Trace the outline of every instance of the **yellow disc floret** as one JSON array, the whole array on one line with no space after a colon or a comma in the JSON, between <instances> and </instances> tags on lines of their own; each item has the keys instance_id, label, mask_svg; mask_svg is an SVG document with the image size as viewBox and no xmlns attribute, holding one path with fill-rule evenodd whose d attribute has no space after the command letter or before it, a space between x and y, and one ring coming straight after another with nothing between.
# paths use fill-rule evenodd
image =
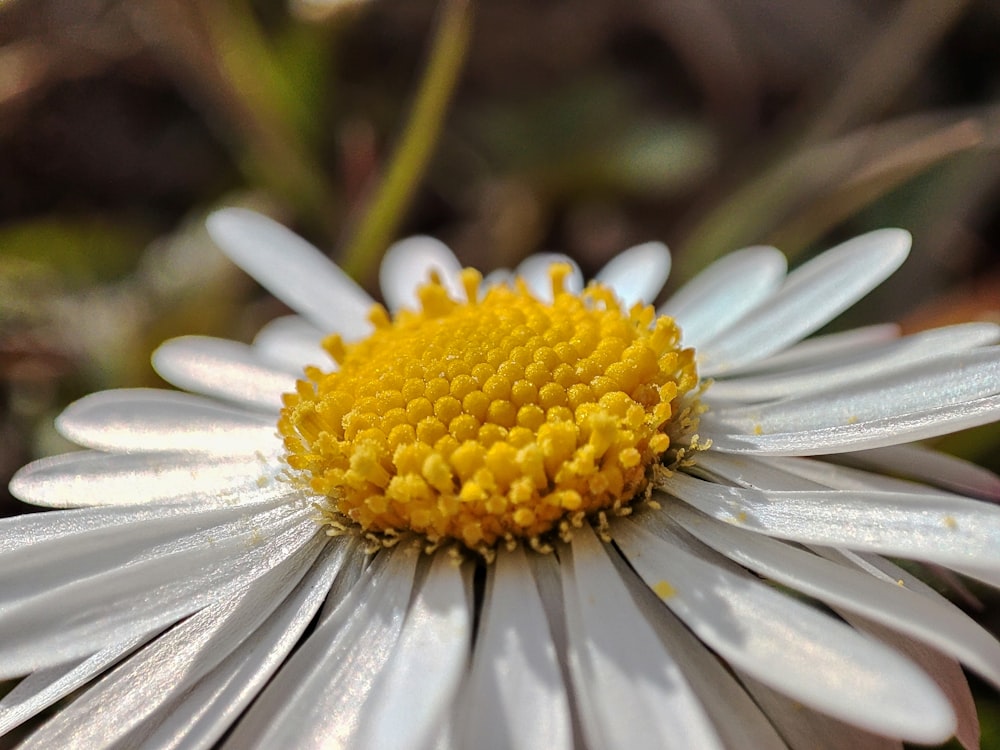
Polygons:
<instances>
[{"instance_id":1,"label":"yellow disc floret","mask_svg":"<svg viewBox=\"0 0 1000 750\"><path fill-rule=\"evenodd\" d=\"M484 553L501 541L527 540L536 546L550 533L563 533L589 516L622 511L646 486L650 469L663 461L685 420L676 420L697 380L692 350L679 348L680 333L672 320L641 304L625 311L609 288L593 283L579 295L563 289L568 265L552 266L553 302L537 300L522 281L489 289L479 298L480 275L469 269L462 274L469 302L454 301L436 277L419 289L420 311L402 311L394 320L378 305L371 313L375 331L363 341L345 344L335 335L324 344L339 366L333 373L308 368L295 393L286 394L278 428L284 437L288 462L323 499L323 518L333 526L355 525L365 532L391 539L409 530L435 544L453 540Z\"/></svg>"}]
</instances>

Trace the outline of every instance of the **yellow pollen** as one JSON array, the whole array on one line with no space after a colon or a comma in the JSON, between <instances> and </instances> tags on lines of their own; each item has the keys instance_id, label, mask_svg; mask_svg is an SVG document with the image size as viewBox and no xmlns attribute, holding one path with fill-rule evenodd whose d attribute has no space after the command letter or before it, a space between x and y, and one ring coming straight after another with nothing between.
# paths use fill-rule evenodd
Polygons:
<instances>
[{"instance_id":1,"label":"yellow pollen","mask_svg":"<svg viewBox=\"0 0 1000 750\"><path fill-rule=\"evenodd\" d=\"M436 276L418 289L419 311L401 311L394 319L379 305L369 314L375 331L365 340L349 344L332 335L323 344L339 366L333 373L309 367L293 393L286 394L278 428L284 439L288 466L321 497L322 520L337 532L354 525L363 536L396 542L403 532L416 533L433 546L452 540L484 554L500 543L528 542L532 548L547 548L546 537L567 535L587 517L603 519L607 512L626 514L631 500L644 497L649 472L678 450L677 439L689 437L697 421L689 418L698 383L693 350L679 348L680 333L673 321L640 304L626 311L609 288L593 283L579 295L565 290L568 266L557 263L550 271L553 302L535 299L523 281L482 291L478 272L466 268L461 279L469 302L454 301Z\"/></svg>"}]
</instances>

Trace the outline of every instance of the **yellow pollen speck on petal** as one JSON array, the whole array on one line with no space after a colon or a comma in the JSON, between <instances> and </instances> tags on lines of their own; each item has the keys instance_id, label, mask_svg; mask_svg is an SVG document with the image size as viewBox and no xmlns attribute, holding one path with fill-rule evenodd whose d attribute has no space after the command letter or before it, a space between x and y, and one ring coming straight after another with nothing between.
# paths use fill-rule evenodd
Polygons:
<instances>
[{"instance_id":1,"label":"yellow pollen speck on petal","mask_svg":"<svg viewBox=\"0 0 1000 750\"><path fill-rule=\"evenodd\" d=\"M661 580L653 586L654 593L659 597L664 600L671 598L677 594L676 590L670 583L665 580Z\"/></svg>"},{"instance_id":2,"label":"yellow pollen speck on petal","mask_svg":"<svg viewBox=\"0 0 1000 750\"><path fill-rule=\"evenodd\" d=\"M953 530L958 530L958 524L955 518L949 515L946 515L943 520L944 524L948 529Z\"/></svg>"},{"instance_id":3,"label":"yellow pollen speck on petal","mask_svg":"<svg viewBox=\"0 0 1000 750\"><path fill-rule=\"evenodd\" d=\"M468 268L460 277L466 301L454 300L436 275L417 290L420 310L404 310L392 318L381 305L371 309L372 333L364 340L347 343L334 334L323 345L339 366L331 373L311 367L292 393L285 394L279 424L289 468L318 495L322 521L339 533L354 527L365 539L395 543L406 531L423 537L429 549L449 540L487 555L496 545L523 542L534 548L550 548L549 541L586 519L628 513L628 504L644 497L653 469L679 460L696 429L698 382L693 351L680 349L680 333L673 321L640 304L626 310L609 288L594 283L578 294L567 289L570 266L556 263L550 270L552 302L536 299L523 281L481 290L481 274Z\"/></svg>"}]
</instances>

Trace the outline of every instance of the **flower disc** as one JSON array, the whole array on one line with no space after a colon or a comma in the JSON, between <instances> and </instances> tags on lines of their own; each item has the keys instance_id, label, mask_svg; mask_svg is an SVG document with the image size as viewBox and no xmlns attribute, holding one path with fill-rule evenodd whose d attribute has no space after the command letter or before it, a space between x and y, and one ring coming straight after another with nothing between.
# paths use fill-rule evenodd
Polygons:
<instances>
[{"instance_id":1,"label":"flower disc","mask_svg":"<svg viewBox=\"0 0 1000 750\"><path fill-rule=\"evenodd\" d=\"M366 339L347 345L334 335L324 344L339 366L332 373L310 368L294 393L286 395L279 428L284 438L288 462L324 499L324 519L337 529L356 524L363 531L390 540L410 530L435 544L452 539L485 554L500 541L526 540L538 548L553 532L565 536L586 517L626 510L629 503L645 489L649 471L663 459L678 436L691 430L695 418L687 397L697 383L693 350L679 348L680 332L670 317L655 318L653 307L638 305L625 311L609 288L593 283L580 295L563 289L569 267L556 264L550 272L554 299L550 303L534 297L523 282L490 288L479 298L480 275L470 269L462 273L469 303L451 299L438 278L419 289L420 311L402 311L394 320L379 306L370 314L376 330Z\"/></svg>"}]
</instances>

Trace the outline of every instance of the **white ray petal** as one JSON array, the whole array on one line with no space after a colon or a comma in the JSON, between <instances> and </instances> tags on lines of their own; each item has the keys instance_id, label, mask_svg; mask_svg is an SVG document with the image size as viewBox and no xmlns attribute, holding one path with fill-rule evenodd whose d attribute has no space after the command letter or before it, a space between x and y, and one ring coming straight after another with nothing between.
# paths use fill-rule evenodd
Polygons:
<instances>
[{"instance_id":1,"label":"white ray petal","mask_svg":"<svg viewBox=\"0 0 1000 750\"><path fill-rule=\"evenodd\" d=\"M591 747L722 748L721 743L706 713L681 671L643 615L593 531L587 526L574 531L572 542L559 548L568 639L568 659L580 718L586 740Z\"/></svg>"},{"instance_id":2,"label":"white ray petal","mask_svg":"<svg viewBox=\"0 0 1000 750\"><path fill-rule=\"evenodd\" d=\"M919 445L905 444L846 454L839 454L835 459L853 465L859 465L894 474L898 474L960 493L1000 502L1000 476L987 469L960 458Z\"/></svg>"},{"instance_id":3,"label":"white ray petal","mask_svg":"<svg viewBox=\"0 0 1000 750\"><path fill-rule=\"evenodd\" d=\"M184 336L166 341L153 353L152 362L157 373L171 384L182 389L263 411L275 413L282 407L281 394L294 390L294 379L285 372L266 365L259 360L253 347L239 342L204 336Z\"/></svg>"},{"instance_id":4,"label":"white ray petal","mask_svg":"<svg viewBox=\"0 0 1000 750\"><path fill-rule=\"evenodd\" d=\"M737 671L738 676L752 696L771 719L787 742L790 750L895 750L903 750L903 745L899 740L876 735L818 712L811 710L748 676Z\"/></svg>"},{"instance_id":5,"label":"white ray petal","mask_svg":"<svg viewBox=\"0 0 1000 750\"><path fill-rule=\"evenodd\" d=\"M831 320L876 287L897 269L907 256L911 241L909 233L896 229L882 229L856 237L825 252L789 274L781 288L772 296L720 335L700 347L700 371L703 376L714 376L775 353L798 341Z\"/></svg>"},{"instance_id":6,"label":"white ray petal","mask_svg":"<svg viewBox=\"0 0 1000 750\"><path fill-rule=\"evenodd\" d=\"M125 564L118 564L118 555L108 557L112 565L103 571L93 555L77 565L82 571L65 571L62 582L54 582L34 592L22 592L23 587L4 585L0 611L0 626L6 635L0 645L0 674L6 677L20 675L80 657L169 624L208 605L227 592L248 584L316 537L318 529L307 511L280 510L253 514L234 523L201 530L151 549ZM40 571L51 578L54 573L51 566Z\"/></svg>"},{"instance_id":7,"label":"white ray petal","mask_svg":"<svg viewBox=\"0 0 1000 750\"><path fill-rule=\"evenodd\" d=\"M318 366L325 371L336 369L336 364L322 346L322 342L326 334L303 318L296 315L278 317L264 325L256 335L252 345L258 358L262 361L300 378L306 365Z\"/></svg>"},{"instance_id":8,"label":"white ray petal","mask_svg":"<svg viewBox=\"0 0 1000 750\"><path fill-rule=\"evenodd\" d=\"M220 455L254 454L258 451L270 453L280 447L273 417L223 405L211 399L167 390L138 388L105 391L91 394L69 405L56 420L56 427L65 438L85 447L125 453L138 452L190 451Z\"/></svg>"},{"instance_id":9,"label":"white ray petal","mask_svg":"<svg viewBox=\"0 0 1000 750\"><path fill-rule=\"evenodd\" d=\"M565 289L573 293L578 293L583 289L584 281L583 275L575 261L568 256L556 253L537 253L531 255L519 264L515 270L515 275L523 277L529 289L537 299L547 302L552 302L552 292L549 271L551 266L556 263L566 263L572 268L570 275L565 279Z\"/></svg>"},{"instance_id":10,"label":"white ray petal","mask_svg":"<svg viewBox=\"0 0 1000 750\"><path fill-rule=\"evenodd\" d=\"M620 555L610 555L629 588L634 601L641 609L646 620L656 632L670 656L676 663L699 698L704 709L708 714L721 741L726 748L753 748L757 750L785 750L786 746L768 719L715 655L687 629L632 570L626 570L627 564Z\"/></svg>"},{"instance_id":11,"label":"white ray petal","mask_svg":"<svg viewBox=\"0 0 1000 750\"><path fill-rule=\"evenodd\" d=\"M186 501L198 499L215 507L227 500L231 505L275 482L280 463L277 457L208 457L201 454L170 453L122 454L83 450L38 460L26 466L15 475L10 487L12 494L28 503L54 508L112 505L133 505L173 500Z\"/></svg>"},{"instance_id":12,"label":"white ray petal","mask_svg":"<svg viewBox=\"0 0 1000 750\"><path fill-rule=\"evenodd\" d=\"M976 705L966 677L960 664L955 660L920 641L912 639L894 630L878 624L858 615L836 609L852 626L877 638L888 645L918 666L935 681L949 700L957 718L956 738L968 750L979 750L980 729Z\"/></svg>"},{"instance_id":13,"label":"white ray petal","mask_svg":"<svg viewBox=\"0 0 1000 750\"><path fill-rule=\"evenodd\" d=\"M358 729L361 708L397 642L414 584L414 574L419 551L400 545L385 553L381 553L331 617L321 624L272 680L226 741L226 748L294 748L306 750L335 746L349 746Z\"/></svg>"},{"instance_id":14,"label":"white ray petal","mask_svg":"<svg viewBox=\"0 0 1000 750\"><path fill-rule=\"evenodd\" d=\"M783 433L820 429L863 422L870 422L973 401L1000 394L1000 346L953 354L949 357L914 364L901 371L877 375L855 383L849 376L840 383L831 383L820 377L823 388L763 404L729 406L717 404L705 397L713 410L704 418L705 429L758 434Z\"/></svg>"},{"instance_id":15,"label":"white ray petal","mask_svg":"<svg viewBox=\"0 0 1000 750\"><path fill-rule=\"evenodd\" d=\"M379 272L380 285L388 308L393 312L403 308L419 310L421 306L416 293L418 287L429 282L432 273L437 274L450 296L457 301L465 301L466 293L460 277L461 265L449 247L435 238L421 235L403 239L391 245L384 255Z\"/></svg>"},{"instance_id":16,"label":"white ray petal","mask_svg":"<svg viewBox=\"0 0 1000 750\"><path fill-rule=\"evenodd\" d=\"M638 302L651 304L662 289L669 275L671 264L671 256L667 247L659 242L648 242L627 249L614 257L597 273L595 280L611 287L628 306Z\"/></svg>"},{"instance_id":17,"label":"white ray petal","mask_svg":"<svg viewBox=\"0 0 1000 750\"><path fill-rule=\"evenodd\" d=\"M765 491L747 488L728 487L677 474L662 481L661 488L717 520L753 531L806 544L816 544L889 554L941 564L953 568L969 566L1000 571L1000 507L952 495L917 493L831 490L827 491Z\"/></svg>"},{"instance_id":18,"label":"white ray petal","mask_svg":"<svg viewBox=\"0 0 1000 750\"><path fill-rule=\"evenodd\" d=\"M721 478L742 486L770 490L822 490L827 489L869 491L888 491L938 495L943 494L941 490L911 481L834 464L823 460L795 457L748 456L715 452L708 452L699 456L697 469L709 471L715 478Z\"/></svg>"},{"instance_id":19,"label":"white ray petal","mask_svg":"<svg viewBox=\"0 0 1000 750\"><path fill-rule=\"evenodd\" d=\"M277 297L323 330L340 333L347 340L361 339L373 329L366 316L373 302L372 298L319 250L288 229L267 217L246 209L228 208L213 212L206 223L210 235L228 257Z\"/></svg>"},{"instance_id":20,"label":"white ray petal","mask_svg":"<svg viewBox=\"0 0 1000 750\"><path fill-rule=\"evenodd\" d=\"M34 672L23 679L0 700L0 737L87 683L96 676L128 655L155 635L151 633L136 637L122 643L113 644L90 656L62 665Z\"/></svg>"},{"instance_id":21,"label":"white ray petal","mask_svg":"<svg viewBox=\"0 0 1000 750\"><path fill-rule=\"evenodd\" d=\"M937 495L944 494L941 490L912 481L835 464L823 460L797 457L767 457L757 456L752 459L755 463L769 466L792 477L801 477L825 488L842 490L877 491L894 491ZM785 489L778 487L765 487L769 489Z\"/></svg>"},{"instance_id":22,"label":"white ray petal","mask_svg":"<svg viewBox=\"0 0 1000 750\"><path fill-rule=\"evenodd\" d=\"M737 563L763 576L824 602L834 608L858 614L932 645L966 664L1000 688L1000 644L986 631L954 605L946 606L894 583L889 583L763 536L739 530L704 517L683 506L677 505L669 507L669 514L695 537Z\"/></svg>"},{"instance_id":23,"label":"white ray petal","mask_svg":"<svg viewBox=\"0 0 1000 750\"><path fill-rule=\"evenodd\" d=\"M266 619L299 582L326 541L317 535L313 540L252 582L246 589L222 598L181 623L118 666L31 735L22 747L43 750L54 747L77 750L109 746L129 738L129 734L173 696L180 695L221 662Z\"/></svg>"},{"instance_id":24,"label":"white ray petal","mask_svg":"<svg viewBox=\"0 0 1000 750\"><path fill-rule=\"evenodd\" d=\"M666 527L652 523L643 527L626 519L613 527L614 538L631 565L664 602L702 641L735 667L806 705L872 732L919 742L942 742L953 734L956 722L949 703L933 681L893 651L837 621L745 575L737 575L684 549L688 545Z\"/></svg>"},{"instance_id":25,"label":"white ray petal","mask_svg":"<svg viewBox=\"0 0 1000 750\"><path fill-rule=\"evenodd\" d=\"M380 673L361 712L361 720L355 743L359 747L423 750L431 744L454 699L469 659L472 638L471 569L468 565L459 570L450 554L440 550L431 563L425 579L409 608L400 638L388 662Z\"/></svg>"},{"instance_id":26,"label":"white ray petal","mask_svg":"<svg viewBox=\"0 0 1000 750\"><path fill-rule=\"evenodd\" d=\"M854 355L889 344L901 335L900 325L891 323L866 326L808 338L768 357L731 370L726 373L726 378L784 371L790 369L836 363L844 356Z\"/></svg>"},{"instance_id":27,"label":"white ray petal","mask_svg":"<svg viewBox=\"0 0 1000 750\"><path fill-rule=\"evenodd\" d=\"M279 486L263 490L251 497L234 502L229 497L215 502L199 499L189 502L127 506L89 507L56 512L36 513L0 519L0 577L23 564L44 564L66 560L73 555L86 556L94 552L132 545L136 554L150 545L149 539L174 538L195 527L225 522L246 514L297 502L294 488Z\"/></svg>"},{"instance_id":28,"label":"white ray petal","mask_svg":"<svg viewBox=\"0 0 1000 750\"><path fill-rule=\"evenodd\" d=\"M912 368L930 360L946 357L977 347L997 343L1000 327L985 323L971 323L932 330L900 339L886 345L861 352L841 355L834 363L827 362L794 370L786 368L779 372L715 381L709 390L706 399L709 403L736 401L748 403L796 397L815 391L841 391L854 384L869 382L882 382L889 373Z\"/></svg>"},{"instance_id":29,"label":"white ray petal","mask_svg":"<svg viewBox=\"0 0 1000 750\"><path fill-rule=\"evenodd\" d=\"M724 425L703 423L703 435L712 439L712 449L724 452L780 456L796 456L821 455L884 447L938 436L996 421L1000 414L1000 396L994 395L967 402L943 406L884 418L805 430L770 434L731 433Z\"/></svg>"},{"instance_id":30,"label":"white ray petal","mask_svg":"<svg viewBox=\"0 0 1000 750\"><path fill-rule=\"evenodd\" d=\"M659 314L672 316L681 327L684 345L699 349L742 318L777 289L785 275L787 263L783 254L773 247L757 246L742 249L727 255L712 264L670 297L658 310Z\"/></svg>"},{"instance_id":31,"label":"white ray petal","mask_svg":"<svg viewBox=\"0 0 1000 750\"><path fill-rule=\"evenodd\" d=\"M573 739L567 689L560 672L550 627L536 583L523 550L519 547L511 552L501 549L493 566L488 567L486 590L470 675L455 714L456 747L472 747L487 737L494 738L497 746L518 750L571 750Z\"/></svg>"},{"instance_id":32,"label":"white ray petal","mask_svg":"<svg viewBox=\"0 0 1000 750\"><path fill-rule=\"evenodd\" d=\"M283 663L309 625L328 594L333 580L354 546L353 540L346 539L330 544L296 588L260 628L256 630L221 664L179 700L165 705L147 723L147 731L140 739L144 750L210 750L239 719L245 709Z\"/></svg>"}]
</instances>

